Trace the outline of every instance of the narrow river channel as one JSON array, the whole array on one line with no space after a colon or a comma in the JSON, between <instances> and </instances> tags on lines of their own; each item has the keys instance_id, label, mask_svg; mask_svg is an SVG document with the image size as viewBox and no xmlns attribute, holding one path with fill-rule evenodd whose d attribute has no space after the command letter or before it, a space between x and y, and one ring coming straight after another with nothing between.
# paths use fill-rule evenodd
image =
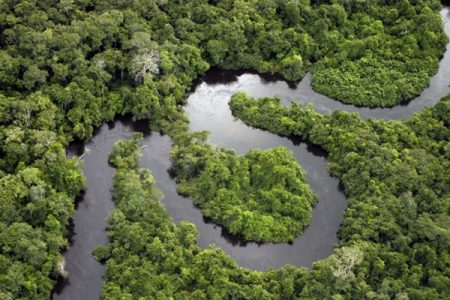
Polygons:
<instances>
[{"instance_id":1,"label":"narrow river channel","mask_svg":"<svg viewBox=\"0 0 450 300\"><path fill-rule=\"evenodd\" d=\"M301 237L288 244L261 244L245 242L230 235L227 231L205 219L190 199L177 195L175 181L169 174L170 163L168 157L172 145L169 137L146 130L146 122L134 123L125 117L110 124L105 124L97 130L94 137L89 143L72 145L68 155L81 155L86 147L90 151L84 158L84 171L88 184L87 190L79 203L73 219L72 245L65 254L66 269L69 273L68 279L56 286L52 299L98 299L103 285L104 266L93 259L92 251L96 246L107 242L105 229L107 216L114 206L110 192L114 170L108 165L107 158L112 145L118 140L130 137L132 132L139 131L145 134L143 154L140 163L141 167L149 168L164 195L161 201L176 223L184 219L195 224L199 231L198 244L203 247L213 244L223 249L243 267L260 270L280 267L286 264L309 267L316 261L325 258L331 254L337 241L337 234L346 206L346 200L338 180L328 174L325 153L319 148L299 140L280 137L271 133L249 127L232 117L228 104L231 95L238 91L244 91L255 97L268 96L278 96L287 104L293 101L313 104L316 110L323 113L339 110L358 112L363 118L404 119L428 106L432 106L443 96L450 93L450 45L441 62L439 71L432 79L429 87L418 97L407 104L385 109L360 108L338 102L313 91L310 86L310 75L306 76L300 83L294 85L265 76L243 72L232 72L215 70L207 72L191 90L185 110L189 115L191 131L206 130L211 132L209 142L223 148L236 150L237 154L243 154L252 148L266 149L284 145L293 152L299 164L306 170L308 181L319 200L313 212L312 221ZM446 34L450 35L450 11L447 6L441 12L445 25Z\"/></svg>"}]
</instances>

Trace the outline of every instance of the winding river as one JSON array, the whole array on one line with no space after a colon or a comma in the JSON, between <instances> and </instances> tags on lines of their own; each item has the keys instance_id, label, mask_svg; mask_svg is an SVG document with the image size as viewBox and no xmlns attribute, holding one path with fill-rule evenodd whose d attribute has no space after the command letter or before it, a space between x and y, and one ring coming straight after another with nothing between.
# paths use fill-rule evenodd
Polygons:
<instances>
[{"instance_id":1,"label":"winding river","mask_svg":"<svg viewBox=\"0 0 450 300\"><path fill-rule=\"evenodd\" d=\"M391 119L404 119L428 106L432 106L443 96L450 93L450 48L449 44L438 72L431 80L430 86L418 97L407 104L385 109L362 108L343 104L313 91L310 86L311 76L306 76L299 84L289 84L269 76L262 76L246 72L233 72L214 70L207 72L191 90L185 109L189 116L191 130L210 130L209 142L223 148L235 149L238 154L243 154L252 148L266 149L284 145L293 152L299 164L306 170L308 181L319 200L313 212L312 221L301 237L288 244L258 244L237 239L220 226L215 225L203 217L200 210L193 205L192 201L177 194L175 182L168 172L170 166L169 155L172 145L169 137L148 131L145 122L134 123L128 118L120 118L113 123L105 124L97 130L93 139L84 145L74 144L69 150L69 155L81 155L86 147L90 151L84 158L84 171L88 184L87 191L77 205L77 210L73 218L73 230L71 246L65 254L66 269L69 273L68 279L58 284L53 293L53 299L97 299L103 286L102 276L105 267L93 258L92 251L97 245L108 242L105 230L107 216L114 206L110 192L114 170L108 165L107 158L112 145L118 140L130 137L133 131L144 132L144 147L140 165L150 169L164 195L160 200L176 222L187 220L195 224L199 231L198 244L203 247L213 244L223 249L242 266L259 270L281 267L286 264L310 267L313 262L330 256L337 241L337 234L346 206L346 200L337 178L331 177L327 170L326 155L321 149L297 139L286 138L247 126L232 116L228 104L231 95L238 91L244 91L255 97L278 95L286 105L292 101L312 103L317 111L324 113L339 110L357 112L364 118ZM450 36L450 11L447 6L441 12L445 25L445 31Z\"/></svg>"}]
</instances>

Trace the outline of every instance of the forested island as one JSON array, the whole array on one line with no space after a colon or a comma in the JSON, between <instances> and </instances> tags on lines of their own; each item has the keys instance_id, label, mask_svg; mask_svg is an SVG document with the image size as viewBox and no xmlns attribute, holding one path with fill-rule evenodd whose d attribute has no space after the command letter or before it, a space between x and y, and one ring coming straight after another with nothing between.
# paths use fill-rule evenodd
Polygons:
<instances>
[{"instance_id":1,"label":"forested island","mask_svg":"<svg viewBox=\"0 0 450 300\"><path fill-rule=\"evenodd\" d=\"M275 242L290 241L301 234L304 227L310 223L312 207L316 203L316 198L306 182L304 171L299 167L291 153L282 147L264 151L254 150L248 153L243 157L238 157L231 151L217 151L209 145L199 145L195 143L190 143L185 147L175 148L172 157L174 170L179 180L179 192L192 197L194 203L202 207L203 214L216 222L225 226L233 234L242 234L246 240L253 240L263 242Z\"/></svg>"},{"instance_id":2,"label":"forested island","mask_svg":"<svg viewBox=\"0 0 450 300\"><path fill-rule=\"evenodd\" d=\"M284 148L251 151L244 155L209 144L206 132L191 132L183 106L192 83L212 67L230 70L250 69L260 73L275 74L289 81L298 81L310 72L313 89L341 102L368 107L391 107L411 100L425 89L436 72L448 41L439 12L443 6L436 0L365 1L327 0L182 0L125 0L21 1L7 0L0 2L0 299L50 299L55 283L65 275L63 253L69 246L69 224L75 210L76 197L87 188L82 159L66 155L70 143L90 140L99 126L122 115L148 122L149 127L172 138L171 171L177 180L179 193L192 197L205 216L246 241L285 243L301 235L310 222L317 199L292 153ZM289 265L262 273L241 267L219 247L199 248L196 227L188 222L175 223L162 205L150 170L138 168L141 134L115 144L108 159L116 171L113 182L114 209L106 227L110 242L95 249L94 256L107 265L101 299L447 299L450 293L450 97L443 97L435 107L427 108L402 121L362 120L358 114L339 111L326 115L319 114L311 106L283 105L277 97L253 98L243 93L234 94L229 105L235 117L249 125L284 136L297 137L326 151L330 172L342 182L348 201L334 253L310 268Z\"/></svg>"}]
</instances>

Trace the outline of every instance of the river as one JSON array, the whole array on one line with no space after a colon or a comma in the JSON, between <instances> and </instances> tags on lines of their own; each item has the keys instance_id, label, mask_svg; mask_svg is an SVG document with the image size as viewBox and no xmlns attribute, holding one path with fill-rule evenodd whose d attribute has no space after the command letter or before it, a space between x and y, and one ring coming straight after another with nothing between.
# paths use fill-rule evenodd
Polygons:
<instances>
[{"instance_id":1,"label":"river","mask_svg":"<svg viewBox=\"0 0 450 300\"><path fill-rule=\"evenodd\" d=\"M252 148L266 149L278 146L284 146L292 151L300 165L306 170L308 182L319 199L314 209L311 222L302 235L291 243L275 244L261 244L243 241L231 235L223 228L212 223L203 217L200 210L193 205L192 201L177 194L175 181L169 174L170 163L168 158L172 145L169 137L148 131L145 122L134 123L128 118L120 118L113 123L105 124L97 129L92 140L85 144L74 144L69 150L69 155L80 155L86 147L90 151L84 158L84 172L88 182L87 190L77 205L77 210L74 216L70 247L65 254L66 269L69 273L68 279L59 283L53 292L53 299L97 299L103 286L102 277L105 267L93 259L92 250L97 246L108 241L105 230L107 216L114 207L110 192L114 170L107 162L109 152L116 141L130 137L132 132L139 131L145 133L143 154L140 160L140 166L150 169L164 195L160 200L176 222L186 220L195 224L199 231L198 244L203 247L213 244L221 248L244 267L260 270L280 267L286 264L309 267L315 261L328 257L333 251L333 247L338 242L337 234L346 206L346 200L337 178L331 177L327 170L326 155L321 149L297 139L281 137L268 132L246 126L240 121L234 119L228 106L229 96L238 91L244 91L254 97L279 96L285 104L295 101L312 104L317 111L323 113L339 110L357 112L364 118L389 119L404 119L428 106L432 106L443 96L450 93L450 45L441 61L439 71L432 77L430 85L420 96L406 104L384 109L372 109L343 104L313 91L310 86L310 74L297 84L287 83L272 76L263 76L246 72L235 72L212 70L201 77L191 90L185 109L189 116L191 130L210 130L209 142L223 148L235 149L238 154L243 154ZM448 6L441 11L446 33L450 35L450 12Z\"/></svg>"}]
</instances>

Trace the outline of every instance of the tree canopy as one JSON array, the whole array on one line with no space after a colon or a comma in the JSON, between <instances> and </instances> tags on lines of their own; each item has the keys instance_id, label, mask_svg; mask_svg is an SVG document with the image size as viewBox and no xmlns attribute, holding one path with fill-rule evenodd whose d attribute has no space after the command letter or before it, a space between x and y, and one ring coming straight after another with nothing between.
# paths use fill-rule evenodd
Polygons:
<instances>
[{"instance_id":1,"label":"tree canopy","mask_svg":"<svg viewBox=\"0 0 450 300\"><path fill-rule=\"evenodd\" d=\"M184 221L175 225L158 200L159 192L154 186L154 181L148 170L138 168L134 162L139 158L139 137L130 140L117 142L110 156L110 162L118 169L113 180L114 187L113 191L116 207L109 217L108 226L109 243L96 249L95 254L97 258L106 262L105 285L102 294L102 299L194 299L220 299L229 298L262 299L294 299L300 280L306 273L306 269L287 266L280 270L263 273L242 269L220 249L213 247L203 249L196 245L197 230L194 225Z\"/></svg>"},{"instance_id":2,"label":"tree canopy","mask_svg":"<svg viewBox=\"0 0 450 300\"><path fill-rule=\"evenodd\" d=\"M316 198L306 181L305 174L289 151L281 147L265 151L259 150L252 150L244 156L236 156L234 152L215 149L209 145L192 143L186 147L176 147L172 152L173 167L179 182L178 191L183 194L191 196L195 204L202 208L203 214L227 228L230 233L241 235L247 240L252 240L262 242L275 242L290 241L301 235L304 227L308 225L311 218L311 212Z\"/></svg>"},{"instance_id":3,"label":"tree canopy","mask_svg":"<svg viewBox=\"0 0 450 300\"><path fill-rule=\"evenodd\" d=\"M310 275L316 280L307 290L318 298L329 298L337 291L349 298L363 298L376 299L380 297L408 297L412 299L432 298L437 299L446 298L450 293L448 282L450 267L449 253L450 201L450 158L449 154L450 140L450 124L449 120L450 96L444 97L433 109L426 109L404 121L363 121L357 114L337 111L329 115L321 115L313 111L311 107L303 106L294 103L289 107L283 106L277 98L253 99L241 92L233 96L230 106L234 114L247 124L285 135L299 136L324 148L329 154L331 173L342 180L348 200L343 223L339 232L339 246L335 253L351 251L343 266L337 264L334 273L335 286L323 286L329 279L322 278L324 270L330 262L321 261L316 263ZM356 268L349 273L347 267L349 263ZM358 250L345 248L359 245Z\"/></svg>"},{"instance_id":4,"label":"tree canopy","mask_svg":"<svg viewBox=\"0 0 450 300\"><path fill-rule=\"evenodd\" d=\"M311 71L313 88L340 101L369 106L390 106L412 98L425 88L436 71L447 41L439 15L440 3L436 0L366 1L326 0L187 0L179 1L157 0L29 0L25 1L3 0L0 6L0 299L48 299L55 281L60 274L61 253L67 246L67 226L74 209L75 196L86 187L78 158L67 158L65 149L71 141L91 139L95 128L119 115L130 114L135 120L148 119L153 129L168 132L179 147L188 148L201 134L189 137L187 120L182 111L186 92L194 80L212 66L228 69L250 68L262 73L277 73L289 80L298 80ZM449 295L448 218L449 211L448 178L448 139L449 117L448 98L404 122L362 121L357 115L337 112L323 117L304 107L283 108L275 99L254 101L241 96L234 97L233 110L247 123L283 134L300 136L322 146L330 155L330 170L344 182L349 202L340 236L340 245L329 259L318 262L311 271L290 267L266 273L244 271L218 249L201 250L194 243L195 229L189 224L174 225L154 198L148 172L135 169L135 159L121 159L129 152L116 152L114 164L119 168L116 184L118 209L110 219L111 245L104 249L104 258L108 260L104 298L213 298L378 298L439 299ZM207 157L218 166L224 162L249 160L268 153L253 152L242 159L229 152L216 152ZM301 200L311 206L313 197ZM291 167L299 169L288 155ZM119 195L125 190L130 198ZM305 196L308 189L301 184Z\"/></svg>"}]
</instances>

